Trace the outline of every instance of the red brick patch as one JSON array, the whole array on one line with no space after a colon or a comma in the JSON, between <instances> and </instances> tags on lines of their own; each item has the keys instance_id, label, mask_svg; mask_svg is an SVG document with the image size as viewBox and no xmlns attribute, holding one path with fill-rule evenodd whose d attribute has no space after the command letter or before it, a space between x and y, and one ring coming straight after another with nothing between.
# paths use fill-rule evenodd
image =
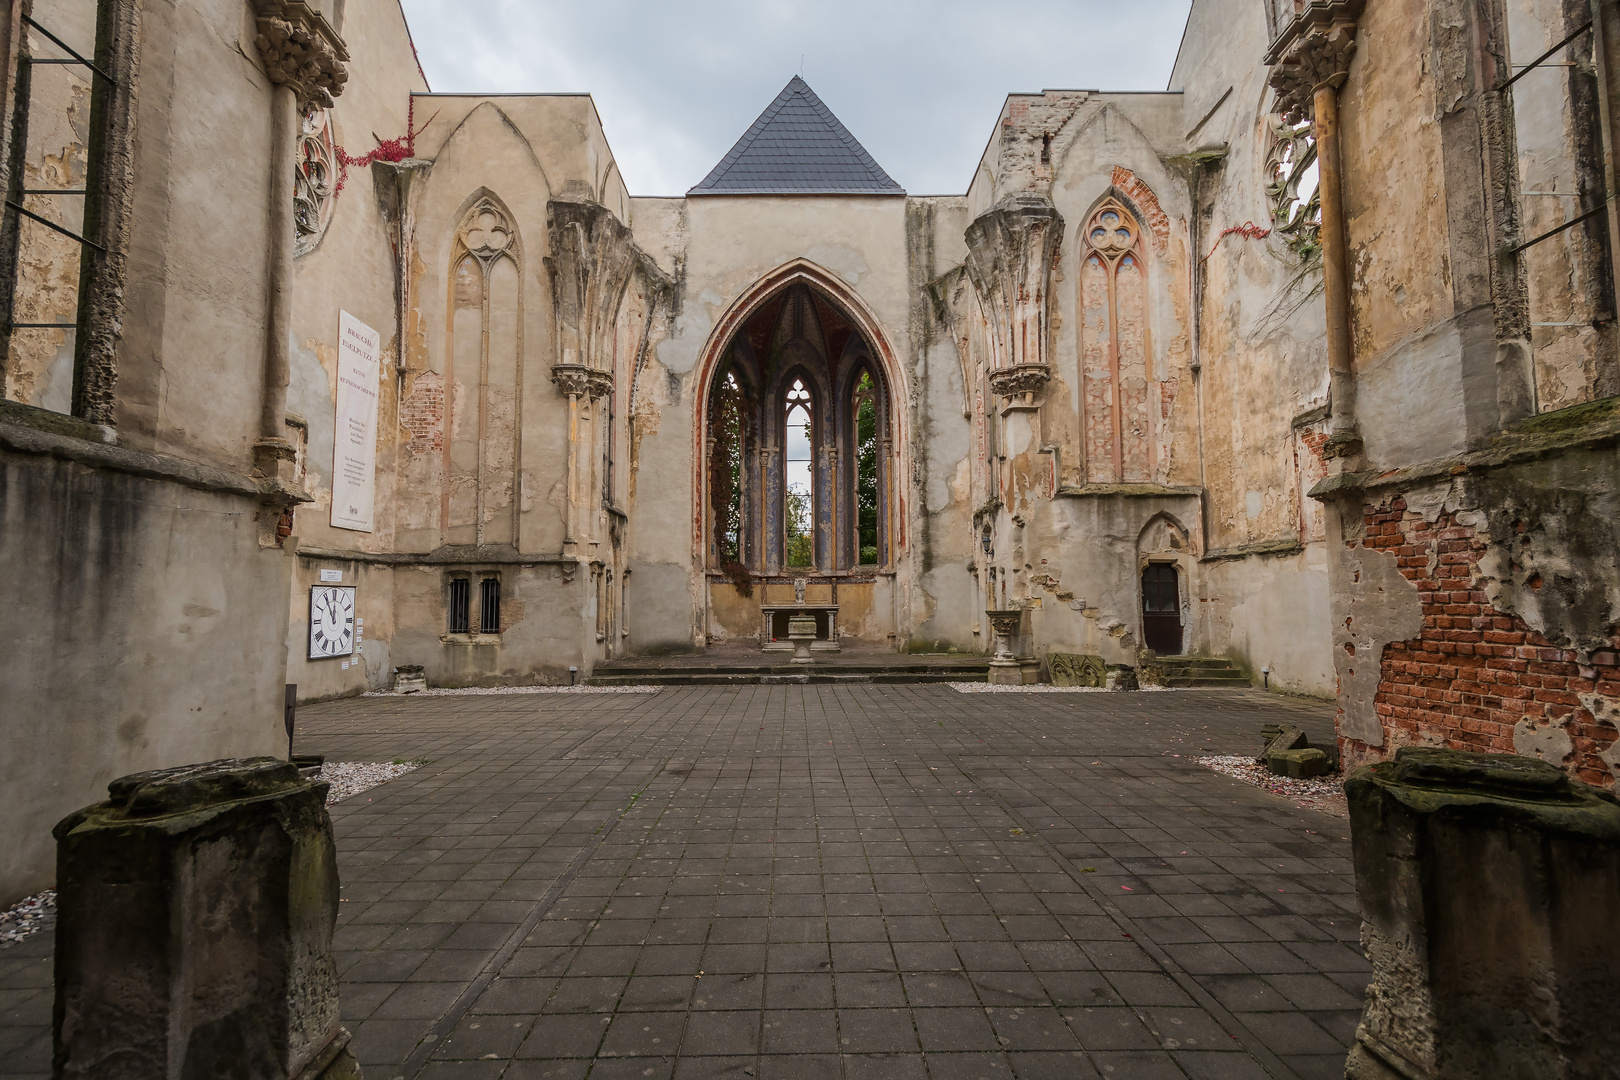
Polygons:
<instances>
[{"instance_id":1,"label":"red brick patch","mask_svg":"<svg viewBox=\"0 0 1620 1080\"><path fill-rule=\"evenodd\" d=\"M1388 644L1383 649L1375 707L1385 732L1384 748L1342 739L1346 763L1381 759L1403 744L1422 744L1485 752L1514 752L1514 726L1526 717L1541 723L1565 719L1574 750L1564 767L1581 781L1613 787L1614 777L1599 755L1617 740L1615 728L1597 723L1579 700L1584 692L1620 697L1620 653L1601 649L1584 668L1575 651L1558 648L1516 616L1491 606L1477 564L1489 545L1488 534L1458 522L1450 511L1429 522L1398 496L1381 504L1364 506L1365 546L1394 555L1401 573L1419 589L1424 627L1417 638Z\"/></svg>"}]
</instances>

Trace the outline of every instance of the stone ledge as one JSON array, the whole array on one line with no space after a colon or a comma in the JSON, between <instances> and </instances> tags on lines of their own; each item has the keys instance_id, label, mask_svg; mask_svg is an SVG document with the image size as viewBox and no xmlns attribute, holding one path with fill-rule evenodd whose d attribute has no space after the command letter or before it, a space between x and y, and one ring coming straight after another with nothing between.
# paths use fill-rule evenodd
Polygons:
<instances>
[{"instance_id":1,"label":"stone ledge","mask_svg":"<svg viewBox=\"0 0 1620 1080\"><path fill-rule=\"evenodd\" d=\"M115 446L113 429L78 418L12 402L0 402L0 449L76 462L89 467L123 473L147 479L171 482L199 490L238 495L286 505L313 501L311 496L299 489L191 460Z\"/></svg>"},{"instance_id":2,"label":"stone ledge","mask_svg":"<svg viewBox=\"0 0 1620 1080\"><path fill-rule=\"evenodd\" d=\"M1256 542L1210 551L1199 559L1199 563L1240 560L1253 556L1288 556L1302 553L1306 548L1297 538Z\"/></svg>"},{"instance_id":3,"label":"stone ledge","mask_svg":"<svg viewBox=\"0 0 1620 1080\"><path fill-rule=\"evenodd\" d=\"M1396 469L1349 472L1326 478L1309 489L1308 496L1323 501L1338 496L1351 496L1386 488L1410 486L1443 477L1465 475L1549 457L1570 449L1593 449L1620 444L1620 397L1611 397L1528 418L1494 436L1488 446L1451 457Z\"/></svg>"},{"instance_id":4,"label":"stone ledge","mask_svg":"<svg viewBox=\"0 0 1620 1080\"><path fill-rule=\"evenodd\" d=\"M1056 497L1100 497L1105 496L1198 498L1202 495L1201 489L1194 487L1177 487L1146 483L1127 483L1095 484L1090 483L1079 486L1060 486L1056 492Z\"/></svg>"},{"instance_id":5,"label":"stone ledge","mask_svg":"<svg viewBox=\"0 0 1620 1080\"><path fill-rule=\"evenodd\" d=\"M392 566L444 566L478 564L491 565L558 565L577 566L580 560L575 557L554 553L523 553L509 547L479 547L468 545L446 545L429 552L374 552L306 547L300 544L295 553L301 559L356 562Z\"/></svg>"}]
</instances>

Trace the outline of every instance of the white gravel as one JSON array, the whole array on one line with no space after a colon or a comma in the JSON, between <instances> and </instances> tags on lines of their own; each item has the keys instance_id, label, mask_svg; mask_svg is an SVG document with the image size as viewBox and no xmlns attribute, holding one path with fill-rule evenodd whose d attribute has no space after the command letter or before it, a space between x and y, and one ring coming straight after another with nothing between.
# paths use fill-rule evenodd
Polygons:
<instances>
[{"instance_id":1,"label":"white gravel","mask_svg":"<svg viewBox=\"0 0 1620 1080\"><path fill-rule=\"evenodd\" d=\"M334 804L419 768L424 762L323 762L319 779L331 785L327 798L327 805Z\"/></svg>"},{"instance_id":2,"label":"white gravel","mask_svg":"<svg viewBox=\"0 0 1620 1080\"><path fill-rule=\"evenodd\" d=\"M17 902L0 914L0 944L8 944L20 941L43 928L55 913L56 893L52 890L47 890Z\"/></svg>"},{"instance_id":3,"label":"white gravel","mask_svg":"<svg viewBox=\"0 0 1620 1080\"><path fill-rule=\"evenodd\" d=\"M436 688L405 693L398 693L391 690L366 692L363 697L406 696L421 697L528 694L601 694L622 693L647 694L660 692L661 686L597 686L575 685L571 686L523 686L476 688Z\"/></svg>"},{"instance_id":4,"label":"white gravel","mask_svg":"<svg viewBox=\"0 0 1620 1080\"><path fill-rule=\"evenodd\" d=\"M1300 807L1318 810L1340 817L1348 817L1348 808L1343 789L1342 776L1330 776L1306 779L1298 779L1272 774L1266 766L1255 764L1252 757L1227 755L1197 757L1192 759L1197 763L1276 794L1295 799Z\"/></svg>"},{"instance_id":5,"label":"white gravel","mask_svg":"<svg viewBox=\"0 0 1620 1080\"><path fill-rule=\"evenodd\" d=\"M1061 687L1049 684L999 684L964 682L951 682L946 684L956 691L963 693L1126 693L1134 691L1110 691L1103 687ZM1175 688L1155 686L1141 686L1137 692L1166 692Z\"/></svg>"}]
</instances>

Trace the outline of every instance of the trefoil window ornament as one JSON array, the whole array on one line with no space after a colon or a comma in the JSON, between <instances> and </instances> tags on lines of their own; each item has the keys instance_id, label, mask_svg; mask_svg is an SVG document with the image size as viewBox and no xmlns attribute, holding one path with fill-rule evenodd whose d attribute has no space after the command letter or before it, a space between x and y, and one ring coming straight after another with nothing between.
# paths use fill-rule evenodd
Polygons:
<instances>
[{"instance_id":1,"label":"trefoil window ornament","mask_svg":"<svg viewBox=\"0 0 1620 1080\"><path fill-rule=\"evenodd\" d=\"M1265 167L1265 189L1276 233L1283 237L1289 248L1303 259L1310 260L1321 256L1321 213L1316 144L1310 119L1290 123L1286 118L1274 115L1271 119L1272 131Z\"/></svg>"},{"instance_id":2,"label":"trefoil window ornament","mask_svg":"<svg viewBox=\"0 0 1620 1080\"><path fill-rule=\"evenodd\" d=\"M336 196L337 157L330 110L316 107L305 111L300 126L297 153L294 195L295 255L301 256L315 249L320 243L331 222Z\"/></svg>"}]
</instances>

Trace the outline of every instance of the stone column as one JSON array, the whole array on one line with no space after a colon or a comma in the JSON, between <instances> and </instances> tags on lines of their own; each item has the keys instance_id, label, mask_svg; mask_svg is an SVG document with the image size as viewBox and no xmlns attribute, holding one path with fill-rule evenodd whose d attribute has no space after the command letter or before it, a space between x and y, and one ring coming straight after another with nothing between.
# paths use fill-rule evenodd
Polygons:
<instances>
[{"instance_id":1,"label":"stone column","mask_svg":"<svg viewBox=\"0 0 1620 1080\"><path fill-rule=\"evenodd\" d=\"M324 806L327 785L304 782L293 764L271 758L221 761L125 776L109 785L110 799L67 816L53 831L58 843L58 917L55 964L54 1075L63 1080L155 1080L232 1076L324 1080L358 1080L360 1073L339 1020L338 979L331 948L339 898L331 822Z\"/></svg>"},{"instance_id":2,"label":"stone column","mask_svg":"<svg viewBox=\"0 0 1620 1080\"><path fill-rule=\"evenodd\" d=\"M1620 970L1620 941L1612 931L1620 922L1620 807L1610 795L1570 781L1561 770L1538 759L1405 746L1391 761L1360 767L1347 780L1363 946L1374 969L1363 1016L1345 1068L1346 1080L1472 1080L1476 1078L1541 1077L1563 1080L1613 1075L1620 1054L1620 1030L1612 1022L1615 973Z\"/></svg>"},{"instance_id":3,"label":"stone column","mask_svg":"<svg viewBox=\"0 0 1620 1080\"><path fill-rule=\"evenodd\" d=\"M268 298L260 434L254 450L256 472L292 484L294 448L285 435L286 399L290 366L292 268L295 237L293 192L296 173L299 120L303 111L312 106L331 107L347 79L347 50L335 31L318 10L301 0L255 0L257 44L271 83L272 134L268 256Z\"/></svg>"},{"instance_id":4,"label":"stone column","mask_svg":"<svg viewBox=\"0 0 1620 1080\"><path fill-rule=\"evenodd\" d=\"M1348 68L1356 47L1352 5L1332 4L1334 21L1299 26L1274 64L1269 82L1277 93L1277 106L1289 124L1312 119L1318 160L1323 271L1330 384L1331 429L1323 452L1330 458L1344 459L1347 464L1361 455L1362 441L1355 413L1352 339L1350 329L1349 265L1344 211L1337 97L1348 76Z\"/></svg>"}]
</instances>

